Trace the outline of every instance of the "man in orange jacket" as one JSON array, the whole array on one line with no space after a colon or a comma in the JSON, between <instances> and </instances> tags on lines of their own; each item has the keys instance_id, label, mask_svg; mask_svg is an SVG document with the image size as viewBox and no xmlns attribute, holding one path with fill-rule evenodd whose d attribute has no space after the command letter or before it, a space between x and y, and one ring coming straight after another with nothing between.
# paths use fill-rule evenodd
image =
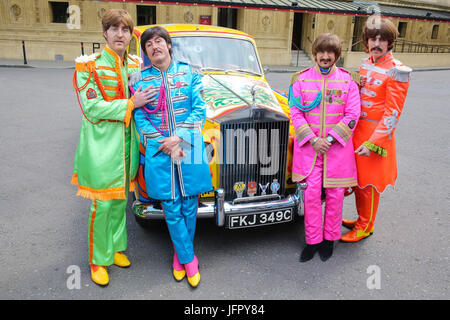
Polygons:
<instances>
[{"instance_id":1,"label":"man in orange jacket","mask_svg":"<svg viewBox=\"0 0 450 320\"><path fill-rule=\"evenodd\" d=\"M394 58L391 51L398 34L397 29L389 19L381 18L374 24L370 24L370 18L363 31L361 39L370 57L364 60L360 66L361 110L360 120L354 132L353 141L355 148L358 182L358 186L353 188L355 196L358 217L357 221L343 220L343 225L352 230L341 237L341 241L348 242L356 242L372 234L374 230L374 223L378 207L380 195L388 185L394 186L397 175L395 140L394 134L408 91L411 69Z\"/></svg>"}]
</instances>

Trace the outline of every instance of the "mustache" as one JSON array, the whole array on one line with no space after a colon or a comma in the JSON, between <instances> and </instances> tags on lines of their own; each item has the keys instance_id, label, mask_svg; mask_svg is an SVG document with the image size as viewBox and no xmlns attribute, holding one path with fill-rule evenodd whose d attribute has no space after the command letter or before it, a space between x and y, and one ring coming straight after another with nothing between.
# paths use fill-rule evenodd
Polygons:
<instances>
[{"instance_id":1,"label":"mustache","mask_svg":"<svg viewBox=\"0 0 450 320\"><path fill-rule=\"evenodd\" d=\"M331 62L331 59L320 59L320 62Z\"/></svg>"},{"instance_id":2,"label":"mustache","mask_svg":"<svg viewBox=\"0 0 450 320\"><path fill-rule=\"evenodd\" d=\"M377 46L378 47L374 47L370 49L370 51L379 50L377 51L382 51L382 49L381 48Z\"/></svg>"}]
</instances>

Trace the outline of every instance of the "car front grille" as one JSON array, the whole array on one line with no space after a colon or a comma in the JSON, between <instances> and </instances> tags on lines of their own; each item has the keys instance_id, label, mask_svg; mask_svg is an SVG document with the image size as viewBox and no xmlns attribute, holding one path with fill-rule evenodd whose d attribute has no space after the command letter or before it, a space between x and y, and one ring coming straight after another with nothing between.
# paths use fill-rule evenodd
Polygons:
<instances>
[{"instance_id":1,"label":"car front grille","mask_svg":"<svg viewBox=\"0 0 450 320\"><path fill-rule=\"evenodd\" d=\"M220 185L225 191L225 200L230 201L236 198L237 194L234 190L235 183L241 183L245 184L245 188L241 195L243 197L250 196L248 187L250 182L253 186L256 182L256 193L252 196L258 196L264 194L261 187L267 186L266 194L272 194L271 185L279 184L278 194L283 194L285 190L285 184L287 157L289 128L289 120L277 121L255 121L250 119L246 122L241 120L237 121L232 121L221 124L221 134L222 138L221 151L220 178Z\"/></svg>"}]
</instances>

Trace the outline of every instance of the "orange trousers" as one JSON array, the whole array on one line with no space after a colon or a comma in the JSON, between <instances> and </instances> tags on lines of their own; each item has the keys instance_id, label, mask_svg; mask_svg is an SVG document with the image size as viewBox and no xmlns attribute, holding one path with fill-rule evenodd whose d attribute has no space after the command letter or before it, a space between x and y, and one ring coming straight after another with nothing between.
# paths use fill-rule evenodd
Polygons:
<instances>
[{"instance_id":1,"label":"orange trousers","mask_svg":"<svg viewBox=\"0 0 450 320\"><path fill-rule=\"evenodd\" d=\"M362 189L354 187L356 206L358 214L358 218L355 227L356 230L360 230L361 233L366 234L372 232L374 225L375 219L377 212L379 203L380 195L375 188L371 186L367 186L366 188Z\"/></svg>"}]
</instances>

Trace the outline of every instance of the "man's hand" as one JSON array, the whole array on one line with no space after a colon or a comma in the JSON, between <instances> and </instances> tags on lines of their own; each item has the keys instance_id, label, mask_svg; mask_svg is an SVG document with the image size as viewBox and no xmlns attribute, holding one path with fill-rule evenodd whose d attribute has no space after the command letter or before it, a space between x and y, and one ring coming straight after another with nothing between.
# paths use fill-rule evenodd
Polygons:
<instances>
[{"instance_id":1,"label":"man's hand","mask_svg":"<svg viewBox=\"0 0 450 320\"><path fill-rule=\"evenodd\" d=\"M163 152L169 155L172 155L172 152L175 151L176 146L182 150L178 145L182 140L180 137L176 136L171 136L173 137L169 137L158 140L159 143L163 143L162 144L158 149L158 150Z\"/></svg>"},{"instance_id":2,"label":"man's hand","mask_svg":"<svg viewBox=\"0 0 450 320\"><path fill-rule=\"evenodd\" d=\"M178 145L174 147L170 155L172 158L172 159L176 161L181 159L185 157L186 157L186 152Z\"/></svg>"},{"instance_id":3,"label":"man's hand","mask_svg":"<svg viewBox=\"0 0 450 320\"><path fill-rule=\"evenodd\" d=\"M136 91L134 95L134 108L138 108L144 106L149 103L157 101L156 100L156 98L157 90L150 86L141 91L142 87L141 85Z\"/></svg>"},{"instance_id":4,"label":"man's hand","mask_svg":"<svg viewBox=\"0 0 450 320\"><path fill-rule=\"evenodd\" d=\"M318 138L316 142L312 144L312 146L315 151L315 152L322 153L322 154L326 153L331 145L326 139L322 138Z\"/></svg>"},{"instance_id":5,"label":"man's hand","mask_svg":"<svg viewBox=\"0 0 450 320\"><path fill-rule=\"evenodd\" d=\"M360 145L355 151L355 153L361 156L370 156L371 152L366 146L362 145Z\"/></svg>"}]
</instances>

